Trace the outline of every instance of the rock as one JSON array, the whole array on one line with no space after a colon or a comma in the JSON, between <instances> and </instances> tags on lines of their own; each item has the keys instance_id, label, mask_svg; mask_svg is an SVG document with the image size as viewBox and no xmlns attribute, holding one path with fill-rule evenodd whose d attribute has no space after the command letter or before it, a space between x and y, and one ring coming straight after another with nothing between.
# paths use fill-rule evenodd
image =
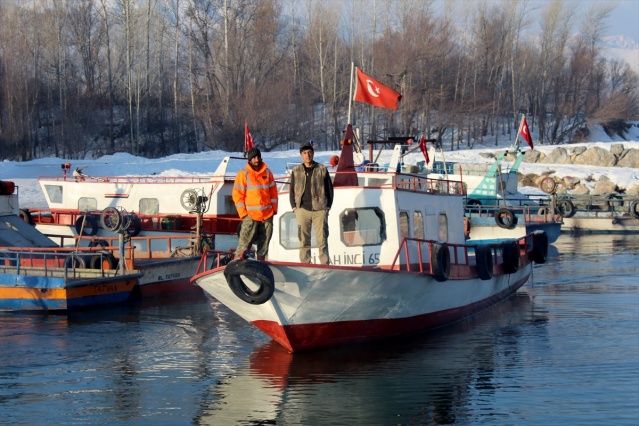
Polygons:
<instances>
[{"instance_id":1,"label":"rock","mask_svg":"<svg viewBox=\"0 0 639 426\"><path fill-rule=\"evenodd\" d=\"M579 155L586 151L586 147L584 146L577 146L579 147L575 147L572 151L572 155Z\"/></svg>"},{"instance_id":2,"label":"rock","mask_svg":"<svg viewBox=\"0 0 639 426\"><path fill-rule=\"evenodd\" d=\"M489 152L481 152L478 154L482 157L490 159L496 158L494 154Z\"/></svg>"},{"instance_id":3,"label":"rock","mask_svg":"<svg viewBox=\"0 0 639 426\"><path fill-rule=\"evenodd\" d=\"M548 155L541 161L542 163L563 164L571 164L570 156L565 148L561 147L557 147Z\"/></svg>"},{"instance_id":4,"label":"rock","mask_svg":"<svg viewBox=\"0 0 639 426\"><path fill-rule=\"evenodd\" d=\"M612 144L611 147L610 152L617 157L618 157L623 153L624 149L624 148L623 144L619 144L615 143L616 144Z\"/></svg>"},{"instance_id":5,"label":"rock","mask_svg":"<svg viewBox=\"0 0 639 426\"><path fill-rule=\"evenodd\" d=\"M589 189L586 185L579 183L570 192L571 194L576 195L586 195L590 194L590 190Z\"/></svg>"},{"instance_id":6,"label":"rock","mask_svg":"<svg viewBox=\"0 0 639 426\"><path fill-rule=\"evenodd\" d=\"M639 168L639 149L629 149L624 152L620 157L617 163L617 167L624 167Z\"/></svg>"},{"instance_id":7,"label":"rock","mask_svg":"<svg viewBox=\"0 0 639 426\"><path fill-rule=\"evenodd\" d=\"M616 185L615 183L608 180L600 179L597 183L596 181L594 188L592 192L595 195L608 194L616 192Z\"/></svg>"},{"instance_id":8,"label":"rock","mask_svg":"<svg viewBox=\"0 0 639 426\"><path fill-rule=\"evenodd\" d=\"M596 165L606 167L614 166L616 163L616 157L609 151L599 147L594 146L589 148L583 153L575 158L573 164L586 165Z\"/></svg>"},{"instance_id":9,"label":"rock","mask_svg":"<svg viewBox=\"0 0 639 426\"><path fill-rule=\"evenodd\" d=\"M639 185L635 185L625 191L626 195L639 195Z\"/></svg>"},{"instance_id":10,"label":"rock","mask_svg":"<svg viewBox=\"0 0 639 426\"><path fill-rule=\"evenodd\" d=\"M566 176L563 178L564 184L567 188L572 189L578 184L580 183L580 179L578 177Z\"/></svg>"},{"instance_id":11,"label":"rock","mask_svg":"<svg viewBox=\"0 0 639 426\"><path fill-rule=\"evenodd\" d=\"M530 150L525 152L523 161L526 162L531 163L535 163L540 162L545 158L545 154L539 151L535 150Z\"/></svg>"}]
</instances>

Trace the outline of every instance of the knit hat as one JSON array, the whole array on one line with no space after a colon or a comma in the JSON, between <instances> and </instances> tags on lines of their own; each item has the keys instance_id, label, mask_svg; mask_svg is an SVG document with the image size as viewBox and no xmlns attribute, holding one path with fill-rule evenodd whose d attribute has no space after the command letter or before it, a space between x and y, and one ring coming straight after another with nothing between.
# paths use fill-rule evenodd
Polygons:
<instances>
[{"instance_id":1,"label":"knit hat","mask_svg":"<svg viewBox=\"0 0 639 426\"><path fill-rule=\"evenodd\" d=\"M248 151L248 156L247 156L249 163L253 157L257 157L256 156L261 158L261 153L259 149L257 148L253 148Z\"/></svg>"}]
</instances>

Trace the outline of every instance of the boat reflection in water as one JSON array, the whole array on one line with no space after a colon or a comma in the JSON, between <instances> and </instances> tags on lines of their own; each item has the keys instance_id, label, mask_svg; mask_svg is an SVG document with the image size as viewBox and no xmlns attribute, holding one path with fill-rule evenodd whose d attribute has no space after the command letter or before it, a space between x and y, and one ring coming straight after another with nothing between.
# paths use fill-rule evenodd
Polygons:
<instances>
[{"instance_id":1,"label":"boat reflection in water","mask_svg":"<svg viewBox=\"0 0 639 426\"><path fill-rule=\"evenodd\" d=\"M525 362L519 351L518 337L522 328L538 328L533 332L546 340L546 314L535 310L532 298L527 291L520 291L513 297L475 317L429 333L413 337L307 353L290 353L273 341L253 350L248 367L222 379L210 391L208 401L194 424L232 424L237 422L256 424L412 424L437 423L446 424L473 420L467 410L469 394L498 392L499 385L495 380L495 370L512 369L512 375L516 377L519 363ZM509 386L518 381L513 378Z\"/></svg>"}]
</instances>

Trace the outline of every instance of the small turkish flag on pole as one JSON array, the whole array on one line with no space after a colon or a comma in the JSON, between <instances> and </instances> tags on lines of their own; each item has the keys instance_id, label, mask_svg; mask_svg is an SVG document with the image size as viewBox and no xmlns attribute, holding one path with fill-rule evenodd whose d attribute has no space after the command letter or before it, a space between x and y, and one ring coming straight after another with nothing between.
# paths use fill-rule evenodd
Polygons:
<instances>
[{"instance_id":1,"label":"small turkish flag on pole","mask_svg":"<svg viewBox=\"0 0 639 426\"><path fill-rule=\"evenodd\" d=\"M520 127L518 132L522 137L527 142L531 149L533 149L534 148L532 139L525 115L524 115L521 122Z\"/></svg>"},{"instance_id":2,"label":"small turkish flag on pole","mask_svg":"<svg viewBox=\"0 0 639 426\"><path fill-rule=\"evenodd\" d=\"M426 145L426 140L423 134L422 133L419 144L420 149L422 152L424 156L427 165L430 162L428 152Z\"/></svg>"},{"instance_id":3,"label":"small turkish flag on pole","mask_svg":"<svg viewBox=\"0 0 639 426\"><path fill-rule=\"evenodd\" d=\"M245 158L248 152L248 151L254 147L254 141L250 132L247 122L245 120L245 133L244 154Z\"/></svg>"},{"instance_id":4,"label":"small turkish flag on pole","mask_svg":"<svg viewBox=\"0 0 639 426\"><path fill-rule=\"evenodd\" d=\"M401 100L402 96L400 93L385 85L365 74L358 68L356 68L357 72L356 80L357 82L354 98L355 101L364 102L376 106L396 110L398 109L397 103Z\"/></svg>"}]
</instances>

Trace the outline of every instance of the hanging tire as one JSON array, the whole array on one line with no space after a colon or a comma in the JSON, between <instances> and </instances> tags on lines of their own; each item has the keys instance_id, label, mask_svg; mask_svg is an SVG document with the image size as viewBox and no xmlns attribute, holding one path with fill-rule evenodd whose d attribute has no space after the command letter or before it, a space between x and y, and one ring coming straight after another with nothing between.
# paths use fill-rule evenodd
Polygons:
<instances>
[{"instance_id":1,"label":"hanging tire","mask_svg":"<svg viewBox=\"0 0 639 426\"><path fill-rule=\"evenodd\" d=\"M517 218L512 210L505 208L501 208L496 211L494 215L496 224L500 227L506 229L512 229L516 226L517 222Z\"/></svg>"},{"instance_id":2,"label":"hanging tire","mask_svg":"<svg viewBox=\"0 0 639 426\"><path fill-rule=\"evenodd\" d=\"M433 244L432 247L433 252L432 255L432 265L433 276L436 281L441 282L447 281L450 275L451 264L450 259L450 253L448 245L444 243L440 244Z\"/></svg>"},{"instance_id":3,"label":"hanging tire","mask_svg":"<svg viewBox=\"0 0 639 426\"><path fill-rule=\"evenodd\" d=\"M30 212L28 209L19 209L19 216L22 220L31 225L34 225L34 222Z\"/></svg>"},{"instance_id":4,"label":"hanging tire","mask_svg":"<svg viewBox=\"0 0 639 426\"><path fill-rule=\"evenodd\" d=\"M225 268L224 273L228 285L235 295L242 300L248 303L257 305L265 303L271 298L274 292L274 277L272 271L265 263L258 261L250 261L237 259L230 262ZM247 287L242 278L242 276L249 278L259 283L260 287L254 291Z\"/></svg>"},{"instance_id":5,"label":"hanging tire","mask_svg":"<svg viewBox=\"0 0 639 426\"><path fill-rule=\"evenodd\" d=\"M467 210L478 210L480 209L482 204L481 203L479 200L475 199L468 199L465 206Z\"/></svg>"},{"instance_id":6,"label":"hanging tire","mask_svg":"<svg viewBox=\"0 0 639 426\"><path fill-rule=\"evenodd\" d=\"M135 214L131 214L129 215L130 219L130 222L127 231L130 237L134 237L139 235L141 231L142 226L141 219Z\"/></svg>"},{"instance_id":7,"label":"hanging tire","mask_svg":"<svg viewBox=\"0 0 639 426\"><path fill-rule=\"evenodd\" d=\"M74 255L69 255L66 259L64 265L65 268L74 269L83 269L87 268L87 260L86 256Z\"/></svg>"},{"instance_id":8,"label":"hanging tire","mask_svg":"<svg viewBox=\"0 0 639 426\"><path fill-rule=\"evenodd\" d=\"M101 212L100 219L101 226L105 229L112 232L116 231L120 226L122 222L122 218L120 212L116 208L112 207L107 207Z\"/></svg>"},{"instance_id":9,"label":"hanging tire","mask_svg":"<svg viewBox=\"0 0 639 426\"><path fill-rule=\"evenodd\" d=\"M85 236L95 236L98 231L98 225L97 221L95 217L87 214L79 217L75 223L75 229L78 235ZM82 225L84 221L84 226Z\"/></svg>"},{"instance_id":10,"label":"hanging tire","mask_svg":"<svg viewBox=\"0 0 639 426\"><path fill-rule=\"evenodd\" d=\"M492 250L489 246L483 245L479 245L475 247L475 257L477 273L481 280L490 280L493 276L493 261Z\"/></svg>"},{"instance_id":11,"label":"hanging tire","mask_svg":"<svg viewBox=\"0 0 639 426\"><path fill-rule=\"evenodd\" d=\"M546 232L539 230L535 230L537 231L533 231L532 236L533 245L531 253L533 261L538 264L542 264L547 261L548 249L549 244L548 239Z\"/></svg>"},{"instance_id":12,"label":"hanging tire","mask_svg":"<svg viewBox=\"0 0 639 426\"><path fill-rule=\"evenodd\" d=\"M502 245L502 252L503 268L505 273L509 274L517 272L519 268L520 253L519 244L514 240L505 241Z\"/></svg>"},{"instance_id":13,"label":"hanging tire","mask_svg":"<svg viewBox=\"0 0 639 426\"><path fill-rule=\"evenodd\" d=\"M573 204L570 200L563 200L563 201L558 202L557 207L560 213L563 217L568 218L572 217L575 213L575 208Z\"/></svg>"},{"instance_id":14,"label":"hanging tire","mask_svg":"<svg viewBox=\"0 0 639 426\"><path fill-rule=\"evenodd\" d=\"M639 218L639 200L638 200L631 202L629 209L630 214L635 218Z\"/></svg>"},{"instance_id":15,"label":"hanging tire","mask_svg":"<svg viewBox=\"0 0 639 426\"><path fill-rule=\"evenodd\" d=\"M90 261L90 268L93 269L109 270L113 270L117 264L117 260L115 258L111 253L107 252L102 252L99 254L91 256Z\"/></svg>"}]
</instances>

